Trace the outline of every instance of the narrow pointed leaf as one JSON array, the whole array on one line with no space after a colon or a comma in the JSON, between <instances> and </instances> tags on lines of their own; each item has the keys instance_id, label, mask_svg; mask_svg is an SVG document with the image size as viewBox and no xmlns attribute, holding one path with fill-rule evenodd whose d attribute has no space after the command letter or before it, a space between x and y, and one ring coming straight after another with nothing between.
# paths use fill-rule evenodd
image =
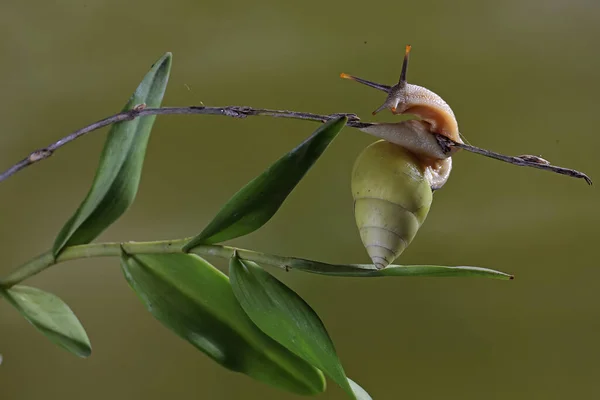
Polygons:
<instances>
[{"instance_id":1,"label":"narrow pointed leaf","mask_svg":"<svg viewBox=\"0 0 600 400\"><path fill-rule=\"evenodd\" d=\"M469 266L456 266L452 267L448 266L424 265L408 265L404 266L398 265L392 265L383 269L378 272L380 276L420 276L443 277L484 277L503 280L512 280L514 276L506 273L486 268Z\"/></svg>"},{"instance_id":2,"label":"narrow pointed leaf","mask_svg":"<svg viewBox=\"0 0 600 400\"><path fill-rule=\"evenodd\" d=\"M426 265L390 265L387 267L379 270L372 264L330 264L298 258L290 258L287 265L290 269L294 269L318 274L338 276L359 277L413 276L430 277L481 277L502 280L509 280L514 279L514 276L506 273L486 268L470 266L448 266Z\"/></svg>"},{"instance_id":3,"label":"narrow pointed leaf","mask_svg":"<svg viewBox=\"0 0 600 400\"><path fill-rule=\"evenodd\" d=\"M68 305L55 295L32 287L17 285L7 289L0 289L0 295L5 297L7 301L17 309L23 316L28 321L54 343L58 345L80 357L88 357L91 353L91 345L88 337L82 325Z\"/></svg>"},{"instance_id":4,"label":"narrow pointed leaf","mask_svg":"<svg viewBox=\"0 0 600 400\"><path fill-rule=\"evenodd\" d=\"M230 259L230 276L233 292L244 310L253 322L264 332L293 352L321 370L354 398L356 398L346 376L335 350L334 345L323 323L313 309L299 296L292 290L253 262L241 260L235 255Z\"/></svg>"},{"instance_id":5,"label":"narrow pointed leaf","mask_svg":"<svg viewBox=\"0 0 600 400\"><path fill-rule=\"evenodd\" d=\"M56 257L65 246L89 243L120 217L133 202L137 192L150 133L156 116L145 116L113 124L108 135L91 188L86 197L75 213L67 222L58 235L53 246L53 252ZM132 110L136 105L144 104L150 108L160 107L169 77L172 57L171 53L167 53L158 60L144 78L122 111Z\"/></svg>"},{"instance_id":6,"label":"narrow pointed leaf","mask_svg":"<svg viewBox=\"0 0 600 400\"><path fill-rule=\"evenodd\" d=\"M121 265L127 281L153 316L179 336L228 369L246 374L253 378L281 389L304 395L313 395L325 391L325 380L321 372L262 332L248 317L238 303L232 291L228 277L198 256L189 254L142 254L130 256L123 255Z\"/></svg>"},{"instance_id":7,"label":"narrow pointed leaf","mask_svg":"<svg viewBox=\"0 0 600 400\"><path fill-rule=\"evenodd\" d=\"M201 233L184 246L184 251L190 251L193 247L203 244L216 243L242 236L257 230L270 220L288 196L326 149L347 122L347 117L343 116L329 121L318 128L309 138L278 160L260 175L251 181L234 195L221 209L215 217Z\"/></svg>"}]
</instances>

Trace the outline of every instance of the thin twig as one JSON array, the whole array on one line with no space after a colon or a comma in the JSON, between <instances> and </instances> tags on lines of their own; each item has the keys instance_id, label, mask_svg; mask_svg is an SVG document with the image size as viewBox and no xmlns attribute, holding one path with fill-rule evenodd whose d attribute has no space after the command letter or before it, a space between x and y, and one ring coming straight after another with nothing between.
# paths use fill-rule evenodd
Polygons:
<instances>
[{"instance_id":1,"label":"thin twig","mask_svg":"<svg viewBox=\"0 0 600 400\"><path fill-rule=\"evenodd\" d=\"M139 117L153 115L186 114L218 115L236 118L244 118L248 116L263 116L298 119L320 122L324 122L342 115L348 118L347 126L355 128L363 128L375 124L362 122L354 113L340 113L327 115L281 110L260 109L244 106L210 107L200 106L153 108L135 107L131 110L125 111L103 119L77 130L47 147L35 151L25 158L12 166L0 175L0 182L5 180L19 171L33 164L48 158L59 148L90 132L97 130L106 126L124 121L129 121ZM472 146L455 142L441 135L437 135L438 141L447 153L454 147L516 165L548 170L557 173L584 179L591 185L592 181L587 175L575 170L542 163L538 158L531 156L520 156L516 157L508 156Z\"/></svg>"},{"instance_id":2,"label":"thin twig","mask_svg":"<svg viewBox=\"0 0 600 400\"><path fill-rule=\"evenodd\" d=\"M0 182L5 180L19 171L33 164L48 158L59 148L86 134L112 124L124 121L129 121L139 117L152 115L185 114L219 115L237 118L244 118L248 116L265 116L308 120L322 122L343 115L348 117L348 126L355 127L361 127L366 125L358 122L359 118L354 114L334 114L326 116L317 114L280 110L254 109L250 107L240 106L214 107L190 106L189 107L137 108L119 113L103 119L77 130L46 147L35 151L11 167L0 175Z\"/></svg>"},{"instance_id":3,"label":"thin twig","mask_svg":"<svg viewBox=\"0 0 600 400\"><path fill-rule=\"evenodd\" d=\"M451 140L444 136L438 135L437 139L443 147L455 147L477 154L519 166L531 167L554 172L560 174L566 175L571 177L584 179L589 185L592 185L592 180L585 174L576 170L552 165L545 160L538 157L529 155L513 156L508 156L470 145L462 143L458 143Z\"/></svg>"}]
</instances>

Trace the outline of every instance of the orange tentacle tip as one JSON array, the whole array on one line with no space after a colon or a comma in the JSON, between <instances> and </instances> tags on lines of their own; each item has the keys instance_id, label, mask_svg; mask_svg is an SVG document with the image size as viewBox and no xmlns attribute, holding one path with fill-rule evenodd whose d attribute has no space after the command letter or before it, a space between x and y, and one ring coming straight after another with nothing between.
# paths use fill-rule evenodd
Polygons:
<instances>
[{"instance_id":1,"label":"orange tentacle tip","mask_svg":"<svg viewBox=\"0 0 600 400\"><path fill-rule=\"evenodd\" d=\"M353 78L349 75L345 73L341 73L340 76L341 78L346 79L351 79Z\"/></svg>"},{"instance_id":2,"label":"orange tentacle tip","mask_svg":"<svg viewBox=\"0 0 600 400\"><path fill-rule=\"evenodd\" d=\"M405 55L408 55L410 53L411 49L411 45L406 45L405 50Z\"/></svg>"}]
</instances>

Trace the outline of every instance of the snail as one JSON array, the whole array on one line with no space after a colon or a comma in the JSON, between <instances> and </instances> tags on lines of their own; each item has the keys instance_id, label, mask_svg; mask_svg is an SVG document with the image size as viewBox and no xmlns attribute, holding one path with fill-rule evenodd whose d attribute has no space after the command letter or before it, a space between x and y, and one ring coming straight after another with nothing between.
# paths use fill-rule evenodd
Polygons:
<instances>
[{"instance_id":1,"label":"snail","mask_svg":"<svg viewBox=\"0 0 600 400\"><path fill-rule=\"evenodd\" d=\"M364 149L355 162L352 172L351 187L354 203L354 212L361 239L376 269L384 268L393 262L409 245L426 218L430 208L434 191L442 188L450 176L454 151L446 153L432 133L437 133L462 144L456 119L452 110L440 96L423 87L407 83L406 76L411 45L407 45L399 81L393 86L383 85L343 73L340 76L388 93L384 103L372 113L374 115L387 108L395 115L408 114L417 116L420 120L410 120L393 123L368 124L360 130L382 139L373 143Z\"/></svg>"}]
</instances>

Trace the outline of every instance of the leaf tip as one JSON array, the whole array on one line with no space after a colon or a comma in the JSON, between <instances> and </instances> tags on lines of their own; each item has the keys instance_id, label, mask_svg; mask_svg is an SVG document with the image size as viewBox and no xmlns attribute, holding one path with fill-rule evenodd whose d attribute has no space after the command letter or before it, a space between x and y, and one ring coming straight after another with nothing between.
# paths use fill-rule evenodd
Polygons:
<instances>
[{"instance_id":1,"label":"leaf tip","mask_svg":"<svg viewBox=\"0 0 600 400\"><path fill-rule=\"evenodd\" d=\"M168 63L170 64L172 61L173 56L171 52L165 52L153 65L152 67L156 66L157 64Z\"/></svg>"},{"instance_id":2,"label":"leaf tip","mask_svg":"<svg viewBox=\"0 0 600 400\"><path fill-rule=\"evenodd\" d=\"M345 115L340 115L336 118L330 119L331 125L338 124L342 125L343 127L348 121L348 117Z\"/></svg>"},{"instance_id":3,"label":"leaf tip","mask_svg":"<svg viewBox=\"0 0 600 400\"><path fill-rule=\"evenodd\" d=\"M81 358L88 358L90 357L92 353L92 349L91 345L86 345L73 354L75 354Z\"/></svg>"},{"instance_id":4,"label":"leaf tip","mask_svg":"<svg viewBox=\"0 0 600 400\"><path fill-rule=\"evenodd\" d=\"M169 69L172 63L173 56L171 52L166 52L161 58L162 61L168 65Z\"/></svg>"}]
</instances>

